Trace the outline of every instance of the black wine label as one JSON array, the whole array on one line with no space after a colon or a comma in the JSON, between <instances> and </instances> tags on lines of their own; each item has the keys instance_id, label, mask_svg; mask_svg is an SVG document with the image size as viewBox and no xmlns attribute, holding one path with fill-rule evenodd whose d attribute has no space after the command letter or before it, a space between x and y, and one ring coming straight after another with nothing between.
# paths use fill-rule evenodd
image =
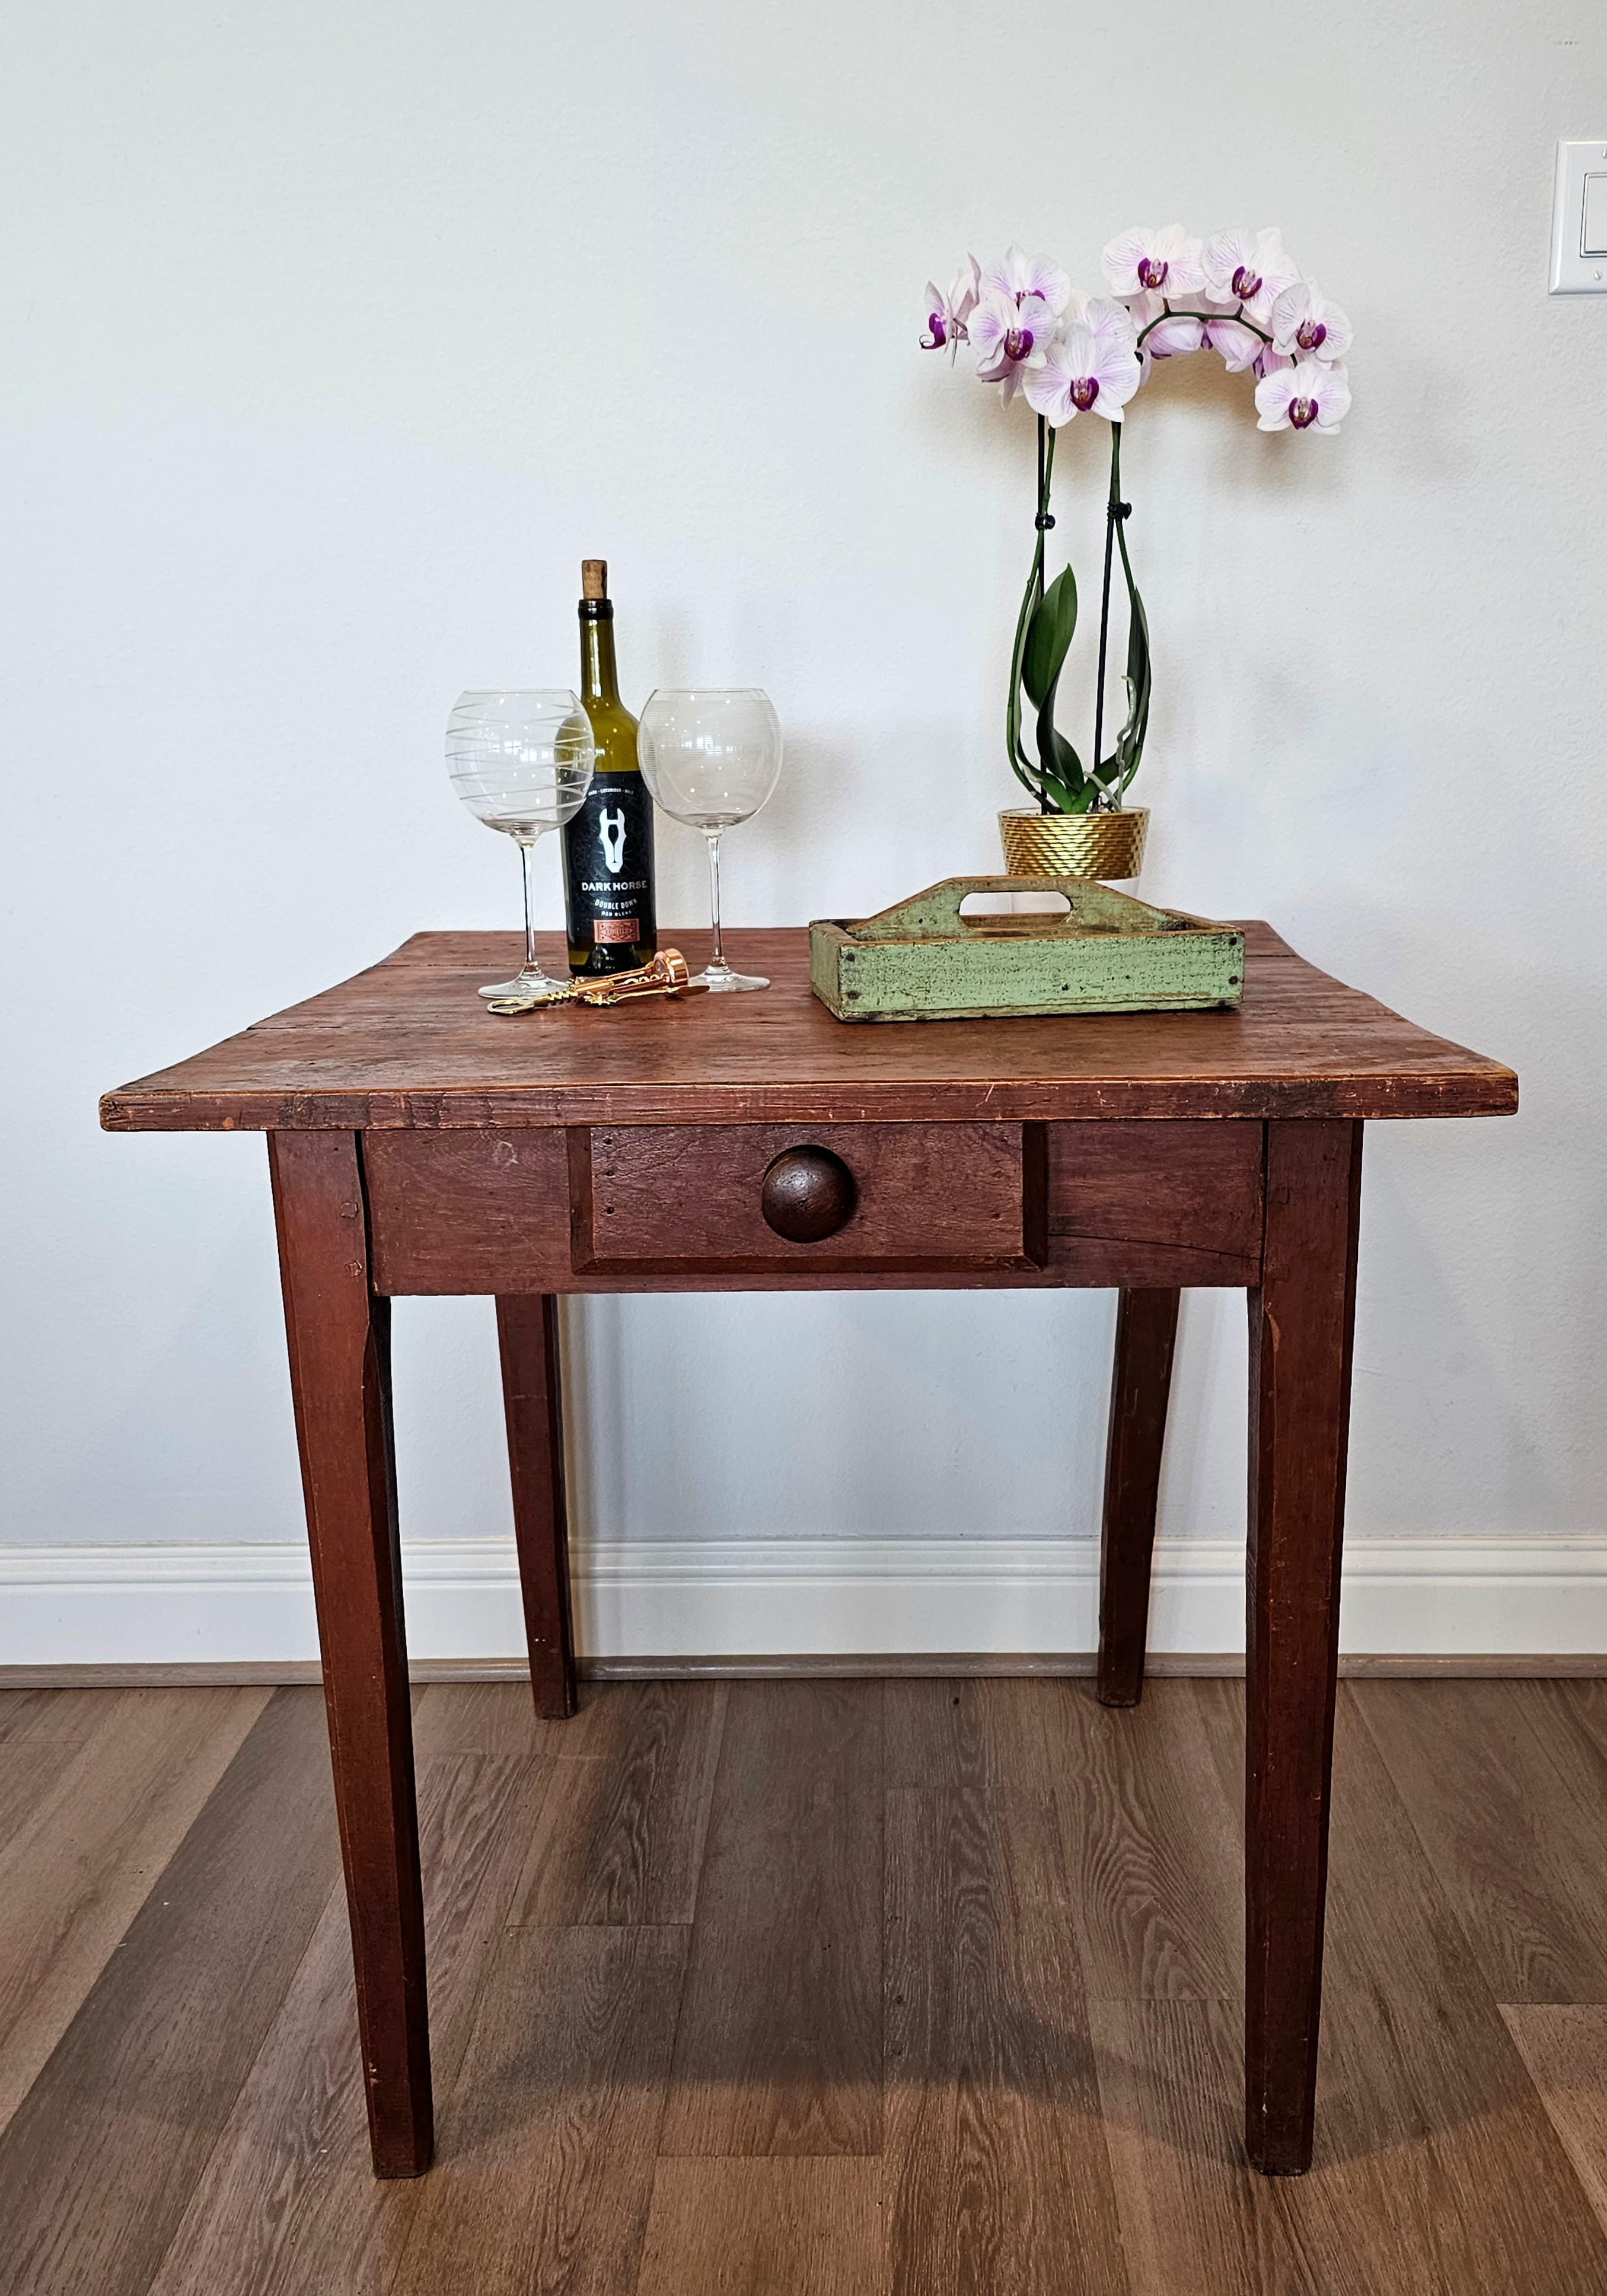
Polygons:
<instances>
[{"instance_id":1,"label":"black wine label","mask_svg":"<svg viewBox=\"0 0 1607 2296\"><path fill-rule=\"evenodd\" d=\"M570 972L584 973L608 973L631 969L650 958L656 951L652 803L639 774L597 775L580 811L562 832Z\"/></svg>"}]
</instances>

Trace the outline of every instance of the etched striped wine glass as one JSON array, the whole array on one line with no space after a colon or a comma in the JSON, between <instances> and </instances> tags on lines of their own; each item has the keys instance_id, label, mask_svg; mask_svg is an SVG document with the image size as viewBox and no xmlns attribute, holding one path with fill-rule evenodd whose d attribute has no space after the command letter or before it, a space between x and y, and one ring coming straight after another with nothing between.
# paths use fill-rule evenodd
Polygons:
<instances>
[{"instance_id":1,"label":"etched striped wine glass","mask_svg":"<svg viewBox=\"0 0 1607 2296\"><path fill-rule=\"evenodd\" d=\"M592 729L577 695L567 689L464 691L449 718L446 747L449 777L458 796L481 823L512 838L521 851L526 947L523 967L513 979L481 987L479 995L488 999L513 997L541 1000L569 992L569 984L545 974L537 953L534 931L534 858L537 844L548 832L563 827L579 811L592 781L595 756Z\"/></svg>"}]
</instances>

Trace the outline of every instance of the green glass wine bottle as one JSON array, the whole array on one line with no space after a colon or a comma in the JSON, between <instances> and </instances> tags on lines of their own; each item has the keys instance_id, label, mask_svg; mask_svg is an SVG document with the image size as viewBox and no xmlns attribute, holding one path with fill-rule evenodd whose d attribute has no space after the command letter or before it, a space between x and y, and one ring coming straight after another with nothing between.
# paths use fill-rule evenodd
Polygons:
<instances>
[{"instance_id":1,"label":"green glass wine bottle","mask_svg":"<svg viewBox=\"0 0 1607 2296\"><path fill-rule=\"evenodd\" d=\"M572 975L598 976L627 971L649 962L657 948L653 844L653 807L637 761L637 722L619 700L611 603L607 594L607 562L589 559L582 562L582 595L578 606L581 660L580 698L592 728L596 753L593 782L583 807L562 832L570 968Z\"/></svg>"}]
</instances>

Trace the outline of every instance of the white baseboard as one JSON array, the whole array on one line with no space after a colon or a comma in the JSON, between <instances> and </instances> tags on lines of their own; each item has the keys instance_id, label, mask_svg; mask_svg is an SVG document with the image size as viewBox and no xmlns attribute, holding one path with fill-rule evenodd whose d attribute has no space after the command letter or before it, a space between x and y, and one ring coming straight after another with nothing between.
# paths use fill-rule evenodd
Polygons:
<instances>
[{"instance_id":1,"label":"white baseboard","mask_svg":"<svg viewBox=\"0 0 1607 2296\"><path fill-rule=\"evenodd\" d=\"M600 1540L578 1547L574 1562L578 1646L596 1660L773 1655L1089 1652L1096 1640L1098 1552L1094 1541L1023 1538L825 1538L713 1541ZM0 1546L0 1668L115 1665L268 1664L315 1659L316 1640L305 1547L291 1541L268 1545ZM1578 1537L1354 1539L1348 1546L1341 1642L1348 1653L1578 1655L1607 1652L1607 1534ZM434 1661L504 1660L524 1646L512 1540L419 1542L404 1547L410 1655ZM1243 1546L1232 1542L1169 1540L1157 1546L1149 1640L1155 1653L1223 1653L1243 1649Z\"/></svg>"}]
</instances>

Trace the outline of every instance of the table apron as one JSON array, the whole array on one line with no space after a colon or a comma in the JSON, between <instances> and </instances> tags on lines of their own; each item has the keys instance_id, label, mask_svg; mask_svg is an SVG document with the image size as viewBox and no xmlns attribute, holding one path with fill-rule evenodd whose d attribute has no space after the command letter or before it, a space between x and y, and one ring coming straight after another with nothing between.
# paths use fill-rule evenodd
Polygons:
<instances>
[{"instance_id":1,"label":"table apron","mask_svg":"<svg viewBox=\"0 0 1607 2296\"><path fill-rule=\"evenodd\" d=\"M506 1128L362 1134L374 1288L383 1295L430 1295L854 1289L1256 1285L1261 1265L1266 1127L1256 1120L1026 1123ZM791 1146L822 1145L848 1164L859 1193L854 1214L840 1232L813 1244L772 1234L758 1214L758 1184L770 1160Z\"/></svg>"}]
</instances>

